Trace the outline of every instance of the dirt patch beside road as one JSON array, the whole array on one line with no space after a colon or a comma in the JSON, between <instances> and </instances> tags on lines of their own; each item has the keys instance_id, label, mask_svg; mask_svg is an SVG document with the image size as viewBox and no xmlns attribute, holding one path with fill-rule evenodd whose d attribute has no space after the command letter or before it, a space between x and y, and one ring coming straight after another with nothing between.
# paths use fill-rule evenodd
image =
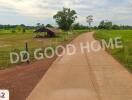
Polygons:
<instances>
[{"instance_id":1,"label":"dirt patch beside road","mask_svg":"<svg viewBox=\"0 0 132 100\"><path fill-rule=\"evenodd\" d=\"M23 64L19 66L16 66L16 67L3 70L0 70L0 89L8 89L10 92L10 100L25 100L26 98L31 92L37 84L45 74L53 62L56 60L57 56L54 56L54 57L50 59L46 59L46 58L42 60L32 62L29 64ZM70 41L66 41L61 43L60 45L64 46L65 47L71 40ZM63 50L59 50L60 54L62 51Z\"/></svg>"},{"instance_id":2,"label":"dirt patch beside road","mask_svg":"<svg viewBox=\"0 0 132 100\"><path fill-rule=\"evenodd\" d=\"M26 64L18 66L15 68L14 68L3 70L0 71L0 89L8 89L10 92L10 100L25 100L26 98L29 94L39 81L46 72L47 71L49 67L56 58L56 57L51 58L53 59L46 59L38 61L35 62L28 65L28 63L26 66Z\"/></svg>"}]
</instances>

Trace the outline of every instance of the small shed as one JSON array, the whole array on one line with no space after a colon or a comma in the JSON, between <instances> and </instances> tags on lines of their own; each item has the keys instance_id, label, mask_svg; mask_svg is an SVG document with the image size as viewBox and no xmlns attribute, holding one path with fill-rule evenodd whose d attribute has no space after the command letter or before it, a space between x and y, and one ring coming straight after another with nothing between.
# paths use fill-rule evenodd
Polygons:
<instances>
[{"instance_id":1,"label":"small shed","mask_svg":"<svg viewBox=\"0 0 132 100\"><path fill-rule=\"evenodd\" d=\"M55 37L57 35L58 31L54 28L51 28L44 27L40 28L33 32L37 33L36 37L44 37L46 36L49 37ZM45 33L47 34L43 34L43 36L42 35L40 36L39 33Z\"/></svg>"}]
</instances>

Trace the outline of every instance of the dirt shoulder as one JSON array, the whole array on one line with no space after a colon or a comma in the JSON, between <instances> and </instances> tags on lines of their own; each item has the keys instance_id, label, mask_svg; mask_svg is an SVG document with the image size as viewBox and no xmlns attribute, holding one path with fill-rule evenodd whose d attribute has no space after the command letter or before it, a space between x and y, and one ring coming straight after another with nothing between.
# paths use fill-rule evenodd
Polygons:
<instances>
[{"instance_id":1,"label":"dirt shoulder","mask_svg":"<svg viewBox=\"0 0 132 100\"><path fill-rule=\"evenodd\" d=\"M50 59L46 59L34 62L35 63L27 64L26 66L26 64L19 66L18 66L14 68L3 70L0 71L0 89L8 89L10 92L10 100L25 100L26 98L32 90L40 80L42 77L46 72L52 63L56 58L57 57L54 57Z\"/></svg>"}]
</instances>

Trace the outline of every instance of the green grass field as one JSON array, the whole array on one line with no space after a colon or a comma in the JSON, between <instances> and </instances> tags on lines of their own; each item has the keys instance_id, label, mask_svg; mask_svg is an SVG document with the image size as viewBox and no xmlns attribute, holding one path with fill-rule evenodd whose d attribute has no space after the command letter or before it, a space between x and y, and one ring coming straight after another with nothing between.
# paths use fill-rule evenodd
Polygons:
<instances>
[{"instance_id":1,"label":"green grass field","mask_svg":"<svg viewBox=\"0 0 132 100\"><path fill-rule=\"evenodd\" d=\"M121 49L107 49L108 52L122 64L131 72L132 72L132 30L97 30L94 35L96 39L100 40L101 39L105 39L107 41L110 39L108 38L120 37L122 38L123 46L123 48Z\"/></svg>"},{"instance_id":2,"label":"green grass field","mask_svg":"<svg viewBox=\"0 0 132 100\"><path fill-rule=\"evenodd\" d=\"M31 60L33 60L33 53L35 49L40 48L44 48L48 46L52 46L53 47L57 46L57 45L67 41L70 41L71 40L80 34L85 32L88 30L79 30L73 31L73 34L69 34L68 36L67 32L61 32L57 37L53 38L32 38L36 35L33 32L33 30L27 30L26 33L16 32L17 33L12 33L11 30L0 30L0 69L4 69L10 67L15 66L10 63L10 52L14 51L19 53L20 51L25 50L25 42L28 42L30 55L31 56Z\"/></svg>"}]
</instances>

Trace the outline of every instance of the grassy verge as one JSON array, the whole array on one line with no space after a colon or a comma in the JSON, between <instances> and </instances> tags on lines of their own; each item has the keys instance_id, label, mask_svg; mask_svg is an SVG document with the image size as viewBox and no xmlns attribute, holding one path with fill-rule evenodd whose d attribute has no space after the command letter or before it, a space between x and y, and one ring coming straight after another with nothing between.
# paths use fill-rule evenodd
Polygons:
<instances>
[{"instance_id":1,"label":"grassy verge","mask_svg":"<svg viewBox=\"0 0 132 100\"><path fill-rule=\"evenodd\" d=\"M122 64L132 73L132 30L97 30L94 35L96 39L100 40L101 39L105 39L107 42L109 39L110 38L121 37L123 42L123 48L121 49L107 49L108 52Z\"/></svg>"},{"instance_id":2,"label":"grassy verge","mask_svg":"<svg viewBox=\"0 0 132 100\"><path fill-rule=\"evenodd\" d=\"M34 60L33 53L35 49L40 48L44 48L50 46L55 47L60 44L64 42L70 41L76 37L77 36L85 32L87 32L87 30L75 30L71 32L74 34L69 34L66 32L61 32L57 37L53 38L32 38L36 35L33 32L33 30L29 30L25 32L27 33L18 33L20 32L13 33L9 30L0 30L0 69L3 69L14 66L10 62L10 52L14 51L19 53L20 51L25 50L25 42L28 42L30 55L31 56L30 59L33 60ZM17 63L20 64L21 64L21 62Z\"/></svg>"}]
</instances>

